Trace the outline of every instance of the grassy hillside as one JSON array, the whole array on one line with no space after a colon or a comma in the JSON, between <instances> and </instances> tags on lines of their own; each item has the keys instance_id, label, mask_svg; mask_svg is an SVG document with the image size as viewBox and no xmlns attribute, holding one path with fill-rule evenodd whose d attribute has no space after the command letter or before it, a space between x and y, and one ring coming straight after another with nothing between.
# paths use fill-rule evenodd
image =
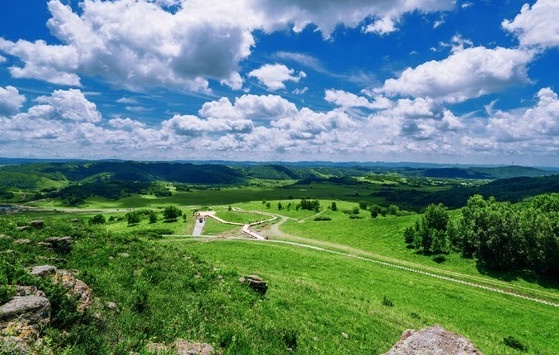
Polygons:
<instances>
[{"instance_id":1,"label":"grassy hillside","mask_svg":"<svg viewBox=\"0 0 559 355\"><path fill-rule=\"evenodd\" d=\"M385 266L362 259L279 243L219 239L211 240L161 236L157 233L142 233L147 225L126 228L124 222L97 228L70 221L71 216L45 220L45 229L18 231L16 226L28 223L29 217L3 216L0 224L2 265L0 275L7 286L21 282L41 282L24 276L24 267L49 263L62 268L79 270L79 277L92 287L100 305L80 316L66 303L52 314L60 320L43 332L55 353L77 354L141 352L149 341L169 343L179 338L210 343L223 354L286 354L290 353L353 354L383 354L396 342L405 329L437 324L468 337L486 354L514 354L518 352L504 344L503 338L513 336L527 346L529 354L555 354L559 352L558 309L530 301ZM40 247L35 243L53 235L69 235L75 239L71 251L62 255ZM268 282L269 290L263 298L239 282L238 277L248 274L258 274ZM311 212L289 210L292 218L309 217ZM30 239L31 244L16 244L13 240L24 237ZM152 228L164 228L170 225L159 221ZM116 302L117 309L105 307L108 302ZM362 231L363 238L372 238ZM357 249L358 243L348 242ZM308 238L317 238L310 232Z\"/></svg>"}]
</instances>

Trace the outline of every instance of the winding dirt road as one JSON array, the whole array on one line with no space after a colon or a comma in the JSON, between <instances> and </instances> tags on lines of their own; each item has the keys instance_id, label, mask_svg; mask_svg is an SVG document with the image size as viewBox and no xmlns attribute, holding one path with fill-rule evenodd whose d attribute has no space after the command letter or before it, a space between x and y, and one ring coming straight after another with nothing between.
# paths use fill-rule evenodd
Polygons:
<instances>
[{"instance_id":1,"label":"winding dirt road","mask_svg":"<svg viewBox=\"0 0 559 355\"><path fill-rule=\"evenodd\" d=\"M280 230L280 226L288 220L288 217L281 215L273 215L280 219L277 223L273 223L257 233L265 238L251 239L258 242L282 244L338 255L344 257L353 258L380 265L439 279L446 281L518 298L554 307L559 309L559 295L543 291L535 290L507 284L497 280L488 280L483 278L411 263L406 261L382 256L347 246L334 243L312 240L288 234ZM273 214L266 213L266 215L272 216Z\"/></svg>"}]
</instances>

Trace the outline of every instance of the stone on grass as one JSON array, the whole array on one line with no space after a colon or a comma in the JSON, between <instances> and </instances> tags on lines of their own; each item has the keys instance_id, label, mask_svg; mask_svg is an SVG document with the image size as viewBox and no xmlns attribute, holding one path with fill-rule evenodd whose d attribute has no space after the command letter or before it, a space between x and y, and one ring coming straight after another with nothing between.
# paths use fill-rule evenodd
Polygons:
<instances>
[{"instance_id":1,"label":"stone on grass","mask_svg":"<svg viewBox=\"0 0 559 355\"><path fill-rule=\"evenodd\" d=\"M182 339L178 339L171 345L166 345L162 343L157 343L153 342L146 344L146 352L153 354L166 354L189 355L210 355L215 354L214 348L210 345L205 343L200 343L190 342Z\"/></svg>"},{"instance_id":2,"label":"stone on grass","mask_svg":"<svg viewBox=\"0 0 559 355\"><path fill-rule=\"evenodd\" d=\"M267 283L260 276L256 275L248 275L240 278L239 280L242 284L246 282L249 287L258 293L263 296L266 294L268 287Z\"/></svg>"},{"instance_id":3,"label":"stone on grass","mask_svg":"<svg viewBox=\"0 0 559 355\"><path fill-rule=\"evenodd\" d=\"M49 265L42 265L40 266L36 266L32 267L30 274L42 277L49 275L52 275L56 273L57 269L55 266Z\"/></svg>"},{"instance_id":4,"label":"stone on grass","mask_svg":"<svg viewBox=\"0 0 559 355\"><path fill-rule=\"evenodd\" d=\"M12 243L17 244L22 244L22 245L26 244L30 244L31 242L31 240L24 238L20 238L22 239L17 239Z\"/></svg>"},{"instance_id":5,"label":"stone on grass","mask_svg":"<svg viewBox=\"0 0 559 355\"><path fill-rule=\"evenodd\" d=\"M5 337L17 337L27 342L36 340L40 334L40 329L50 323L50 302L45 296L30 295L28 296L16 296L0 307L0 336Z\"/></svg>"},{"instance_id":6,"label":"stone on grass","mask_svg":"<svg viewBox=\"0 0 559 355\"><path fill-rule=\"evenodd\" d=\"M431 355L481 355L482 353L467 339L455 333L448 331L437 325L435 325L418 331L410 330L405 330L400 340L384 355L416 355L420 354Z\"/></svg>"},{"instance_id":7,"label":"stone on grass","mask_svg":"<svg viewBox=\"0 0 559 355\"><path fill-rule=\"evenodd\" d=\"M78 312L82 313L88 308L89 308L93 300L91 288L87 284L80 280L75 277L70 271L66 270L57 270L53 277L53 282L62 285L62 287L66 289L66 294L70 297L75 297L78 303L77 308Z\"/></svg>"}]
</instances>

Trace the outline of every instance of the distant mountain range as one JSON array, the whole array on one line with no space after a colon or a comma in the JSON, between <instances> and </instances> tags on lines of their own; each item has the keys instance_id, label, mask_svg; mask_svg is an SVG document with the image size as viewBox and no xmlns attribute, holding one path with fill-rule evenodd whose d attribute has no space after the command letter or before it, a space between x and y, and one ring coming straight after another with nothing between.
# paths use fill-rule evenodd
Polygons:
<instances>
[{"instance_id":1,"label":"distant mountain range","mask_svg":"<svg viewBox=\"0 0 559 355\"><path fill-rule=\"evenodd\" d=\"M297 180L301 179L358 176L369 174L395 173L409 177L426 177L442 179L462 179L493 180L520 177L535 177L551 175L559 172L559 170L517 166L452 166L437 164L409 163L388 163L384 162L368 163L346 162L341 163L335 162L262 163L246 162L220 162L216 161L194 162L153 162L106 160L96 161L74 160L53 160L0 158L0 175L7 180L14 180L14 174L25 174L27 180L32 177L73 182L90 182L95 180L150 181L170 181L182 183L207 184L235 184L242 183L250 179ZM0 180L0 187L4 184Z\"/></svg>"}]
</instances>

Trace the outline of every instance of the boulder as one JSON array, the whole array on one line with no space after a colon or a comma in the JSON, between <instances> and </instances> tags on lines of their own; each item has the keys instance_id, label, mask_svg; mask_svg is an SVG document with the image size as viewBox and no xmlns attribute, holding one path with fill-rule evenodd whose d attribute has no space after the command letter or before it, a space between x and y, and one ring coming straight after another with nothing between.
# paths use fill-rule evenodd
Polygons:
<instances>
[{"instance_id":1,"label":"boulder","mask_svg":"<svg viewBox=\"0 0 559 355\"><path fill-rule=\"evenodd\" d=\"M0 337L0 354L8 354L19 355L30 354L31 350L28 344L23 340L17 337L13 336L6 336L4 337Z\"/></svg>"},{"instance_id":2,"label":"boulder","mask_svg":"<svg viewBox=\"0 0 559 355\"><path fill-rule=\"evenodd\" d=\"M48 324L50 321L50 302L46 297L33 295L27 296L16 296L6 303L0 306L0 326L1 326L13 320L17 320L19 323L27 325L42 324Z\"/></svg>"},{"instance_id":3,"label":"boulder","mask_svg":"<svg viewBox=\"0 0 559 355\"><path fill-rule=\"evenodd\" d=\"M211 345L204 343L200 343L190 342L182 339L178 339L171 345L167 345L160 343L156 343L152 342L146 345L146 352L154 354L166 354L189 355L210 355L215 354L215 350Z\"/></svg>"},{"instance_id":4,"label":"boulder","mask_svg":"<svg viewBox=\"0 0 559 355\"><path fill-rule=\"evenodd\" d=\"M31 240L24 238L20 238L22 239L17 239L12 243L17 244L30 244L31 242Z\"/></svg>"},{"instance_id":5,"label":"boulder","mask_svg":"<svg viewBox=\"0 0 559 355\"><path fill-rule=\"evenodd\" d=\"M56 273L57 269L55 266L47 265L43 265L39 266L33 266L29 274L42 277L49 275L52 275Z\"/></svg>"},{"instance_id":6,"label":"boulder","mask_svg":"<svg viewBox=\"0 0 559 355\"><path fill-rule=\"evenodd\" d=\"M384 355L476 355L482 354L469 340L455 333L448 331L437 325L435 325L418 331L410 330L405 330L400 340Z\"/></svg>"},{"instance_id":7,"label":"boulder","mask_svg":"<svg viewBox=\"0 0 559 355\"><path fill-rule=\"evenodd\" d=\"M18 232L19 231L23 231L30 230L32 227L28 225L24 225L26 226L21 226L17 227Z\"/></svg>"},{"instance_id":8,"label":"boulder","mask_svg":"<svg viewBox=\"0 0 559 355\"><path fill-rule=\"evenodd\" d=\"M21 286L17 285L16 288L15 292L15 296L28 296L33 295L38 296L45 297L44 291L38 290L36 286Z\"/></svg>"},{"instance_id":9,"label":"boulder","mask_svg":"<svg viewBox=\"0 0 559 355\"><path fill-rule=\"evenodd\" d=\"M30 295L28 296L16 296L0 307L0 336L5 337L16 337L26 342L37 340L41 328L50 322L50 302L45 296Z\"/></svg>"},{"instance_id":10,"label":"boulder","mask_svg":"<svg viewBox=\"0 0 559 355\"><path fill-rule=\"evenodd\" d=\"M178 355L209 355L214 354L214 349L211 345L204 343L194 343L190 342L180 339L175 341L174 346Z\"/></svg>"},{"instance_id":11,"label":"boulder","mask_svg":"<svg viewBox=\"0 0 559 355\"><path fill-rule=\"evenodd\" d=\"M267 293L268 286L265 280L263 280L260 276L256 275L247 275L249 276L244 276L239 279L240 283L244 283L246 282L249 287L258 293L263 296Z\"/></svg>"},{"instance_id":12,"label":"boulder","mask_svg":"<svg viewBox=\"0 0 559 355\"><path fill-rule=\"evenodd\" d=\"M53 282L61 285L67 290L66 294L70 297L75 297L78 303L77 310L82 313L88 308L89 308L93 300L92 291L90 287L85 283L74 276L70 271L66 270L56 270L56 272L53 276Z\"/></svg>"}]
</instances>

